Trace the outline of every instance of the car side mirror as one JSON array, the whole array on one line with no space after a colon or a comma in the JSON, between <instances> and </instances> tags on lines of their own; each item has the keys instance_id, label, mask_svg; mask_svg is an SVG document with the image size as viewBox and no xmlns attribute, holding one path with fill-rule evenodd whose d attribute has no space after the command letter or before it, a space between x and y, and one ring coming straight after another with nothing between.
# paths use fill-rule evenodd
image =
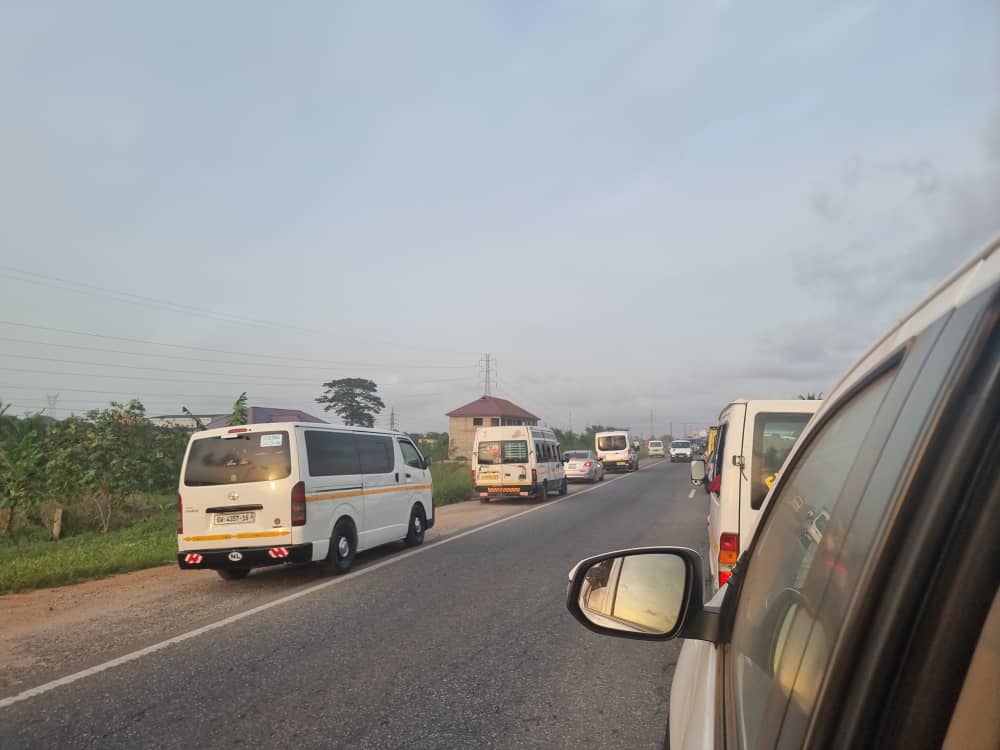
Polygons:
<instances>
[{"instance_id":1,"label":"car side mirror","mask_svg":"<svg viewBox=\"0 0 1000 750\"><path fill-rule=\"evenodd\" d=\"M426 470L430 467L432 461L431 457L428 456L424 456L422 461L423 465L422 468Z\"/></svg>"},{"instance_id":2,"label":"car side mirror","mask_svg":"<svg viewBox=\"0 0 1000 750\"><path fill-rule=\"evenodd\" d=\"M692 485L697 487L703 484L706 476L706 472L705 461L700 459L695 459L690 462L690 477Z\"/></svg>"},{"instance_id":3,"label":"car side mirror","mask_svg":"<svg viewBox=\"0 0 1000 750\"><path fill-rule=\"evenodd\" d=\"M718 634L718 609L705 609L703 595L704 587L701 558L694 550L680 547L656 547L611 552L586 559L577 564L571 572L566 606L579 622L592 631L606 635L645 640L667 640L679 637L716 641Z\"/></svg>"}]
</instances>

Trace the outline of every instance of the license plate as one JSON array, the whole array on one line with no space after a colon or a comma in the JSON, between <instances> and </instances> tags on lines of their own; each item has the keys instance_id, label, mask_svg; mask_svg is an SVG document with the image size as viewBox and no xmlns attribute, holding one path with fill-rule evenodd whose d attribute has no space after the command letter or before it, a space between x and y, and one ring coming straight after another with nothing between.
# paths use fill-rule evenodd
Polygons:
<instances>
[{"instance_id":1,"label":"license plate","mask_svg":"<svg viewBox=\"0 0 1000 750\"><path fill-rule=\"evenodd\" d=\"M498 494L517 494L520 492L520 488L514 487L489 487L488 490L489 493Z\"/></svg>"},{"instance_id":2,"label":"license plate","mask_svg":"<svg viewBox=\"0 0 1000 750\"><path fill-rule=\"evenodd\" d=\"M253 523L255 519L255 512L238 512L240 513L218 514L215 517L215 525L240 524Z\"/></svg>"}]
</instances>

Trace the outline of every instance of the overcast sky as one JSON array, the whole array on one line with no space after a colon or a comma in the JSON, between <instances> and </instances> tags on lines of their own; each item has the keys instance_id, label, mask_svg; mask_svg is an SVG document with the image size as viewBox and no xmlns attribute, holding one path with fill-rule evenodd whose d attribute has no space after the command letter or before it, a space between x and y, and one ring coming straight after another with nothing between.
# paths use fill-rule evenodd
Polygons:
<instances>
[{"instance_id":1,"label":"overcast sky","mask_svg":"<svg viewBox=\"0 0 1000 750\"><path fill-rule=\"evenodd\" d=\"M881 331L1000 229L1000 15L996 0L875 2L684 2L609 0L586 2L49 3L4 3L0 33L0 397L20 412L54 403L57 416L139 396L151 414L226 410L244 389L254 405L296 407L318 414L322 380L351 376L372 378L406 431L446 430L445 412L482 394L481 356L494 355L498 376L492 389L559 427L610 424L659 433L683 423L708 423L732 398L774 398L826 390Z\"/></svg>"}]
</instances>

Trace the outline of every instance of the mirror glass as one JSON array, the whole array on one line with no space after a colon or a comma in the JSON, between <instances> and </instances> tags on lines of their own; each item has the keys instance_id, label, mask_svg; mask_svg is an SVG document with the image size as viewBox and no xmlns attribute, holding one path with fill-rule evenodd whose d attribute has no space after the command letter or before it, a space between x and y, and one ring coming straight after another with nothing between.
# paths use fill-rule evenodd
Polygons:
<instances>
[{"instance_id":1,"label":"mirror glass","mask_svg":"<svg viewBox=\"0 0 1000 750\"><path fill-rule=\"evenodd\" d=\"M703 483L705 476L705 461L696 459L690 462L690 475L692 483L697 486Z\"/></svg>"},{"instance_id":2,"label":"mirror glass","mask_svg":"<svg viewBox=\"0 0 1000 750\"><path fill-rule=\"evenodd\" d=\"M683 607L687 573L687 567L683 558L676 554L635 552L597 562L586 571L579 595L580 610L594 624L615 630L653 635L665 635L675 630Z\"/></svg>"}]
</instances>

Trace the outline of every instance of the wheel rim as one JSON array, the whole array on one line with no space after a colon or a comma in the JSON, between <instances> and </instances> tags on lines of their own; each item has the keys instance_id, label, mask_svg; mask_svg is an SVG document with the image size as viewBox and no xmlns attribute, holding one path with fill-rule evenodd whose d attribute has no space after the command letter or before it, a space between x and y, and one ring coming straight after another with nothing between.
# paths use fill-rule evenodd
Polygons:
<instances>
[{"instance_id":1,"label":"wheel rim","mask_svg":"<svg viewBox=\"0 0 1000 750\"><path fill-rule=\"evenodd\" d=\"M422 531L422 524L419 515L414 517L414 531L419 535Z\"/></svg>"},{"instance_id":2,"label":"wheel rim","mask_svg":"<svg viewBox=\"0 0 1000 750\"><path fill-rule=\"evenodd\" d=\"M338 555L342 558L347 557L350 551L350 541L345 537L343 536L338 539L337 546Z\"/></svg>"}]
</instances>

